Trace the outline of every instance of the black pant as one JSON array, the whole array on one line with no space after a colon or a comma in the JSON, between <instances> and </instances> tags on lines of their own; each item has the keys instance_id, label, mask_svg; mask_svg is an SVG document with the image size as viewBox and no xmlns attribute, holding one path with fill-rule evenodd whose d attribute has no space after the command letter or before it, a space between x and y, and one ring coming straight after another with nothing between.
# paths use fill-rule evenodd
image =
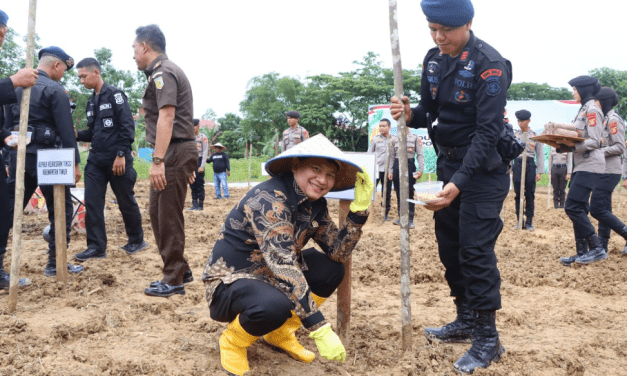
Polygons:
<instances>
[{"instance_id":1,"label":"black pant","mask_svg":"<svg viewBox=\"0 0 627 376\"><path fill-rule=\"evenodd\" d=\"M7 245L9 232L11 227L12 217L12 211L11 203L12 201L9 196L6 171L3 163L1 167L2 172L0 172L0 266L2 265L2 261L6 252L6 247Z\"/></svg>"},{"instance_id":2,"label":"black pant","mask_svg":"<svg viewBox=\"0 0 627 376\"><path fill-rule=\"evenodd\" d=\"M566 200L565 211L573 223L573 226L576 239L583 239L591 235L595 234L595 229L589 219L588 214L590 209L589 204L589 199L596 182L601 178L603 174L599 174L581 171L573 173L571 178L568 195Z\"/></svg>"},{"instance_id":3,"label":"black pant","mask_svg":"<svg viewBox=\"0 0 627 376\"><path fill-rule=\"evenodd\" d=\"M230 284L220 284L215 291L210 308L210 317L214 320L221 322L232 322L239 313L241 326L250 334L254 336L262 336L281 327L287 319L291 317L292 303L285 293L273 286L263 281L250 279L239 279ZM340 284L344 276L344 265L330 259L327 255L312 248L308 248L301 253L309 269L303 272L312 293L323 298L329 297Z\"/></svg>"},{"instance_id":4,"label":"black pant","mask_svg":"<svg viewBox=\"0 0 627 376\"><path fill-rule=\"evenodd\" d=\"M137 175L133 167L133 159L130 155L126 157L125 174L121 176L114 175L112 170L113 160L102 160L90 156L86 164L84 172L85 188L85 203L86 211L85 216L87 247L101 251L106 251L107 241L104 213L107 186L109 182L115 195L119 209L122 215L129 244L137 244L144 241L144 236L140 211L134 196L134 187Z\"/></svg>"},{"instance_id":5,"label":"black pant","mask_svg":"<svg viewBox=\"0 0 627 376\"><path fill-rule=\"evenodd\" d=\"M525 183L525 208L524 208L527 220L530 222L534 215L536 180L535 181L536 173L536 166L535 162L532 158L528 158L526 162ZM514 163L513 168L513 181L515 193L515 206L517 219L519 218L520 204L520 191L521 185L522 163L522 158L517 158Z\"/></svg>"},{"instance_id":6,"label":"black pant","mask_svg":"<svg viewBox=\"0 0 627 376\"><path fill-rule=\"evenodd\" d=\"M590 205L590 213L594 218L598 220L598 236L604 238L610 238L611 230L617 232L621 232L625 225L622 221L612 214L612 194L617 184L620 182L621 174L603 174L597 180L591 196Z\"/></svg>"},{"instance_id":7,"label":"black pant","mask_svg":"<svg viewBox=\"0 0 627 376\"><path fill-rule=\"evenodd\" d=\"M445 277L451 291L451 296L468 298L470 309L477 310L494 310L502 308L500 290L501 280L494 249L496 241L503 227L500 212L509 189L508 163L503 163L496 170L489 172L481 170L476 172L468 185L448 207L435 212L435 232L441 261L445 267ZM461 167L461 160L448 160L440 154L437 164L437 178L447 184L452 176Z\"/></svg>"},{"instance_id":8,"label":"black pant","mask_svg":"<svg viewBox=\"0 0 627 376\"><path fill-rule=\"evenodd\" d=\"M205 186L204 188L205 180L205 172L198 172L203 160L201 156L198 160L198 166L196 170L196 176L194 184L190 184L191 194L193 200L198 200L204 203L205 195Z\"/></svg>"},{"instance_id":9,"label":"black pant","mask_svg":"<svg viewBox=\"0 0 627 376\"><path fill-rule=\"evenodd\" d=\"M393 167L393 177L394 189L396 193L397 203L397 207L399 211L399 219L400 217L400 179L399 160L396 158ZM408 183L409 181L408 198L410 199L414 199L414 184L416 183L416 179L412 176L416 171L415 160L414 162L414 158L408 159ZM409 203L409 220L413 221L415 209L415 204L410 202Z\"/></svg>"},{"instance_id":10,"label":"black pant","mask_svg":"<svg viewBox=\"0 0 627 376\"><path fill-rule=\"evenodd\" d=\"M25 208L38 185L36 164L37 154L26 154L25 164L23 209ZM53 186L40 186L40 189L45 199L47 207L50 226L49 236L50 236L48 257L50 262L56 261L55 229L54 212L54 201ZM10 211L9 216L9 229L13 224L13 214L15 198L16 167L17 159L14 154L11 159L10 168L10 176L7 181L8 188ZM73 212L73 205L70 193L70 189L67 185L65 188L65 208L67 244L70 242L70 234ZM0 234L0 252L4 253L6 249L8 231L5 233Z\"/></svg>"},{"instance_id":11,"label":"black pant","mask_svg":"<svg viewBox=\"0 0 627 376\"><path fill-rule=\"evenodd\" d=\"M567 181L566 177L567 173L567 166L563 165L553 165L551 172L551 183L553 186L553 199L555 207L564 207L566 195L566 187Z\"/></svg>"},{"instance_id":12,"label":"black pant","mask_svg":"<svg viewBox=\"0 0 627 376\"><path fill-rule=\"evenodd\" d=\"M386 207L385 211L386 215L388 214L391 208L391 198L392 182L393 181L388 179L387 183L386 196ZM377 179L375 186L375 190L376 190L378 185L380 181L381 183L382 191L381 195L383 198L383 186L385 179L385 172L383 171L384 172L379 172L379 176Z\"/></svg>"}]
</instances>

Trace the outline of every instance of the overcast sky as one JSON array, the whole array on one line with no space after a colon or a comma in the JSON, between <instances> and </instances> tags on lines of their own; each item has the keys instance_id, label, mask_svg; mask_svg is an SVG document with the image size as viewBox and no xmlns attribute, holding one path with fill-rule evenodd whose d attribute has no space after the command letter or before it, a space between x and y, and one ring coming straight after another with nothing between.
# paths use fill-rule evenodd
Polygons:
<instances>
[{"instance_id":1,"label":"overcast sky","mask_svg":"<svg viewBox=\"0 0 627 376\"><path fill-rule=\"evenodd\" d=\"M77 61L93 55L95 49L106 47L113 51L113 65L119 69L136 70L131 47L137 27L153 23L160 25L166 37L168 56L186 72L194 91L194 115L200 118L207 108L213 108L220 117L229 112L238 113L250 78L272 72L303 79L309 75L330 74L354 70L353 61L362 59L368 51L377 52L386 67L392 67L388 17L388 0L333 0L301 1L297 0L165 1L110 0L106 1L74 0L59 1L38 0L36 30L42 46L58 45ZM472 28L477 36L493 46L513 63L513 82L537 82L565 88L569 80L594 68L607 67L619 70L627 69L623 27L627 2L616 0L581 1L577 0L474 0L475 14ZM415 69L422 61L427 50L433 46L419 0L398 0L400 43L403 67ZM23 36L27 33L28 0L3 0L0 6L9 16L9 25Z\"/></svg>"}]
</instances>

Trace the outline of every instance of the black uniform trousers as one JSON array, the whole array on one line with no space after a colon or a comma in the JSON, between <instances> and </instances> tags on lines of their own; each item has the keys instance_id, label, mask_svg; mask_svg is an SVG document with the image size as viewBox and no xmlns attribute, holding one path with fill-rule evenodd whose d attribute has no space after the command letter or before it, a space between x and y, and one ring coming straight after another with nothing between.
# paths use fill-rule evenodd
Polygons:
<instances>
[{"instance_id":1,"label":"black uniform trousers","mask_svg":"<svg viewBox=\"0 0 627 376\"><path fill-rule=\"evenodd\" d=\"M398 213L400 219L400 180L399 159L395 159L393 167L393 177L394 189L396 193ZM410 199L414 199L414 184L416 183L416 179L412 176L416 171L415 161L411 157L408 161L408 179L409 183L408 198ZM415 209L415 204L410 202L409 203L409 220L413 221Z\"/></svg>"},{"instance_id":2,"label":"black uniform trousers","mask_svg":"<svg viewBox=\"0 0 627 376\"><path fill-rule=\"evenodd\" d=\"M621 174L602 174L597 181L593 190L590 202L590 213L592 217L598 220L598 236L602 238L610 238L611 230L617 232L621 232L625 225L622 221L612 214L612 194L621 178Z\"/></svg>"},{"instance_id":3,"label":"black uniform trousers","mask_svg":"<svg viewBox=\"0 0 627 376\"><path fill-rule=\"evenodd\" d=\"M603 174L598 174L584 171L580 171L572 174L570 182L569 189L565 205L565 211L573 223L573 226L576 239L584 239L591 235L595 234L595 228L591 223L588 214L590 209L589 202L590 196L595 186L596 181L600 179Z\"/></svg>"},{"instance_id":4,"label":"black uniform trousers","mask_svg":"<svg viewBox=\"0 0 627 376\"><path fill-rule=\"evenodd\" d=\"M553 199L555 207L564 207L566 195L567 173L567 166L564 164L553 164L551 171L551 183L553 187Z\"/></svg>"},{"instance_id":5,"label":"black uniform trousers","mask_svg":"<svg viewBox=\"0 0 627 376\"><path fill-rule=\"evenodd\" d=\"M293 308L291 300L279 289L263 281L251 279L239 279L230 284L220 284L215 291L210 308L210 317L214 320L221 322L231 322L240 314L239 323L248 333L254 336L261 336L269 333L279 328L291 317ZM336 289L343 279L345 270L343 264L333 261L325 254L313 248L302 251L302 256L308 268L303 273L312 293L323 298L328 298Z\"/></svg>"},{"instance_id":6,"label":"black uniform trousers","mask_svg":"<svg viewBox=\"0 0 627 376\"><path fill-rule=\"evenodd\" d=\"M14 201L10 199L8 190L6 170L3 163L1 167L0 178L0 265L2 265L2 261L6 252L6 248L13 217L11 203Z\"/></svg>"},{"instance_id":7,"label":"black uniform trousers","mask_svg":"<svg viewBox=\"0 0 627 376\"><path fill-rule=\"evenodd\" d=\"M204 203L205 197L205 171L199 173L199 169L203 161L203 157L198 157L198 166L196 169L196 173L195 182L192 184L190 184L191 194L193 200L198 200Z\"/></svg>"},{"instance_id":8,"label":"black uniform trousers","mask_svg":"<svg viewBox=\"0 0 627 376\"><path fill-rule=\"evenodd\" d=\"M25 164L24 187L24 194L23 209L27 206L30 199L38 186L36 162L37 162L37 154L26 154ZM54 201L53 186L48 185L39 187L45 199L47 207L50 226L49 236L50 236L48 257L50 262L56 260L55 230L54 211ZM9 218L9 228L13 226L14 205L15 199L16 167L17 158L13 155L11 159L10 170L10 176L7 181L10 209ZM70 235L73 213L73 205L70 193L70 186L65 186L65 208L67 244L70 242ZM0 235L0 252L4 253L6 246L8 235L8 230Z\"/></svg>"},{"instance_id":9,"label":"black uniform trousers","mask_svg":"<svg viewBox=\"0 0 627 376\"><path fill-rule=\"evenodd\" d=\"M536 182L535 180L537 168L533 158L527 158L526 162L525 183L525 208L524 208L527 220L531 220L534 215ZM518 158L514 160L513 170L513 180L515 195L515 206L517 219L519 218L520 204L520 195L522 167L522 158Z\"/></svg>"},{"instance_id":10,"label":"black uniform trousers","mask_svg":"<svg viewBox=\"0 0 627 376\"><path fill-rule=\"evenodd\" d=\"M496 310L501 308L501 299L500 290L501 280L494 249L496 241L503 227L503 223L500 217L502 207L509 190L509 177L508 173L509 163L503 163L493 172L476 171L469 184L448 207L435 212L435 232L439 250L439 257L445 268L445 277L451 290L451 296L468 298L469 308L475 310ZM462 164L462 160L448 160L441 153L438 157L437 170L438 179L446 185Z\"/></svg>"},{"instance_id":11,"label":"black uniform trousers","mask_svg":"<svg viewBox=\"0 0 627 376\"><path fill-rule=\"evenodd\" d=\"M138 244L144 242L144 236L140 211L134 196L134 187L137 175L133 167L133 158L129 155L125 157L125 174L121 176L114 175L112 170L113 160L90 155L84 170L85 192L85 203L86 211L85 216L87 247L100 251L106 251L107 243L107 238L104 213L107 185L109 183L115 196L121 213L129 243Z\"/></svg>"},{"instance_id":12,"label":"black uniform trousers","mask_svg":"<svg viewBox=\"0 0 627 376\"><path fill-rule=\"evenodd\" d=\"M393 181L388 179L387 183L386 192L386 207L385 211L386 215L388 214L391 208L391 198L392 182ZM382 191L381 195L383 198L383 186L385 179L385 172L383 172L385 171L379 172L379 178L378 176L375 186L375 190L379 184L380 181L381 183Z\"/></svg>"}]
</instances>

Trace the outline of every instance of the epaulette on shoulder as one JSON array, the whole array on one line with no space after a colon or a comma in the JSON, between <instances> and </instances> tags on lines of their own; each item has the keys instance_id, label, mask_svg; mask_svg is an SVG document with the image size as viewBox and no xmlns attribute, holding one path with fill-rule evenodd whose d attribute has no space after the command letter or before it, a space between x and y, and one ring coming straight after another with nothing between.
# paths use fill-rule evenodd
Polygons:
<instances>
[{"instance_id":1,"label":"epaulette on shoulder","mask_svg":"<svg viewBox=\"0 0 627 376\"><path fill-rule=\"evenodd\" d=\"M491 46L482 40L481 39L477 39L476 45L478 50L479 50L492 62L498 61L503 59L503 58L499 52Z\"/></svg>"}]
</instances>

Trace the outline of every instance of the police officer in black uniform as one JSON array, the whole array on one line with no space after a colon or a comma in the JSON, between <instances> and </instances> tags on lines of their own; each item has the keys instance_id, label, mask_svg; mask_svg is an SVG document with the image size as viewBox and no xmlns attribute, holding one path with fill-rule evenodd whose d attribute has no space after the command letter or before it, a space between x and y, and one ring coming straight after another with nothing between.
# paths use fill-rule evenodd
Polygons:
<instances>
[{"instance_id":1,"label":"police officer in black uniform","mask_svg":"<svg viewBox=\"0 0 627 376\"><path fill-rule=\"evenodd\" d=\"M80 61L77 65L79 79L86 88L94 90L86 105L87 124L88 128L77 132L77 141L91 142L91 148L85 168L85 184L86 228L87 250L74 256L79 262L92 258L106 258L107 239L104 212L107 184L110 184L121 212L129 242L121 248L130 255L146 248L147 244L144 240L140 210L134 196L134 187L137 175L133 167L133 158L131 154L131 148L135 135L135 125L126 95L120 90L104 82L101 76L101 66L95 58L87 58Z\"/></svg>"},{"instance_id":2,"label":"police officer in black uniform","mask_svg":"<svg viewBox=\"0 0 627 376\"><path fill-rule=\"evenodd\" d=\"M500 342L495 322L495 311L501 308L500 286L501 280L493 247L504 225L499 215L509 190L508 162L515 156L501 145L500 139L516 143L512 135L500 137L504 130L503 118L507 91L511 82L512 73L511 64L489 45L476 37L471 30L474 10L470 0L422 0L421 5L427 19L433 40L439 46L428 51L423 63L420 104L410 110L408 98L392 98L391 113L396 120L404 110L409 127L428 129L438 151L437 166L438 179L444 182L444 188L438 195L441 199L424 207L435 212L435 229L440 258L446 269L445 275L457 308L457 320L441 328L425 328L427 337L445 342L473 342L472 346L453 366L462 373L472 373L475 368L484 368L497 361L505 350ZM431 127L437 117L437 127Z\"/></svg>"},{"instance_id":3,"label":"police officer in black uniform","mask_svg":"<svg viewBox=\"0 0 627 376\"><path fill-rule=\"evenodd\" d=\"M4 117L3 106L17 101L15 90L18 87L31 87L36 83L37 77L37 70L30 68L25 68L10 77L0 79L0 135L1 145L3 146L16 141L15 137L11 135L11 131L3 127L4 121ZM10 275L5 272L3 263L6 251L8 236L11 227L12 217L11 213L12 209L7 185L5 164L2 162L0 174L0 289L8 289L10 285ZM0 48L8 31L7 23L9 17L4 11L0 10ZM20 279L20 285L24 284L26 280ZM7 156L3 152L3 158Z\"/></svg>"},{"instance_id":4,"label":"police officer in black uniform","mask_svg":"<svg viewBox=\"0 0 627 376\"><path fill-rule=\"evenodd\" d=\"M74 63L73 59L60 48L53 46L39 50L38 80L31 90L28 124L29 129L32 133L31 142L26 149L24 184L24 198L23 207L27 206L28 202L38 185L37 176L37 149L70 148L75 150L75 182L80 181L81 173L79 166L80 158L73 129L71 114L70 103L63 86L58 83L65 72L73 67ZM56 260L53 186L40 186L41 191L47 203L49 221L50 221L48 262L44 270L45 276L56 276ZM5 113L5 127L18 127L20 118L20 107L22 95L22 88L16 88L17 103L10 105ZM73 205L70 193L70 188L66 185L65 193L66 235L69 244L73 209ZM10 176L8 182L10 199L13 204L15 198L16 166L17 157L15 149L11 154ZM83 270L83 266L73 266L68 262L68 272L77 274Z\"/></svg>"}]
</instances>

